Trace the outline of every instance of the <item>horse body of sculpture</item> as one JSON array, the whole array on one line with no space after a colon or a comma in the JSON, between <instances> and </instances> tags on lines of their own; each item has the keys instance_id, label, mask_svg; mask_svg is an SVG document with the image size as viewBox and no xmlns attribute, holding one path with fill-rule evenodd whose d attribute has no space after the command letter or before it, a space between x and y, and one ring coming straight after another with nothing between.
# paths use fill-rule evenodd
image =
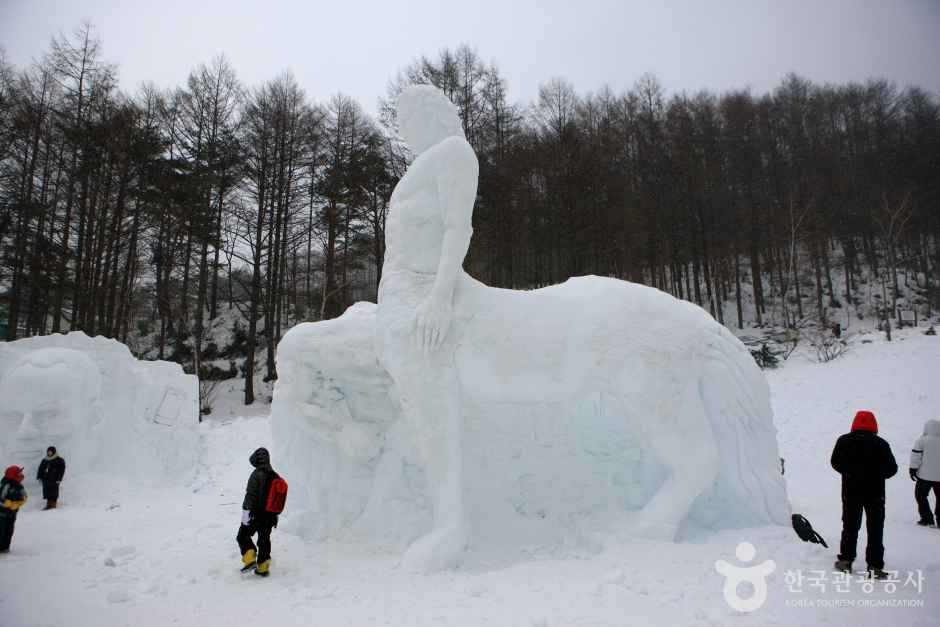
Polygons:
<instances>
[{"instance_id":1,"label":"horse body of sculpture","mask_svg":"<svg viewBox=\"0 0 940 627\"><path fill-rule=\"evenodd\" d=\"M392 511L410 511L408 542L422 525L424 533L409 546L405 563L417 569L436 569L456 563L477 529L488 528L490 537L511 526L509 519L554 520L562 529L603 509L607 522L624 512L633 533L672 540L691 521L708 528L787 521L787 508L766 384L743 345L700 308L648 287L613 279L586 276L542 289L523 292L488 287L466 275L461 266L469 244L477 175L476 159L461 133L454 108L432 87L406 89L398 109L403 133L418 155L392 195L386 235L387 248L377 307L358 306L338 320L312 324L288 333L280 345L273 415L276 441L291 441L287 464L301 467L302 447L326 460L301 472L313 481L304 520L328 536L346 529L370 537ZM569 484L571 494L563 498L540 486L539 477L553 474L553 485ZM514 421L533 430L532 447L552 450L546 456L526 450L526 433L512 433ZM346 359L335 337L356 337L356 359ZM313 427L304 439L296 437L304 422ZM421 477L407 479L408 467L417 468ZM315 382L299 376L315 370Z\"/></svg>"}]
</instances>

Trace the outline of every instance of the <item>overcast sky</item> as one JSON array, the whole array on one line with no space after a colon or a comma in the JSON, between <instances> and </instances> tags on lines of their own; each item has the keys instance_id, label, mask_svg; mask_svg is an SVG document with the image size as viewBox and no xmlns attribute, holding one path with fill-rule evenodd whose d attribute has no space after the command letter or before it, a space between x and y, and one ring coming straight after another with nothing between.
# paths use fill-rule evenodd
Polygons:
<instances>
[{"instance_id":1,"label":"overcast sky","mask_svg":"<svg viewBox=\"0 0 940 627\"><path fill-rule=\"evenodd\" d=\"M255 85L289 68L313 99L324 100L337 91L350 94L372 113L389 77L417 56L466 43L476 48L483 61L495 62L508 82L511 101L531 102L539 84L554 76L566 77L581 94L607 84L618 92L628 88L645 72L656 74L668 92L750 87L758 94L772 89L789 70L819 82L841 82L879 77L940 92L940 0L651 0L647 2L606 0L377 0L153 0L0 0L0 44L10 62L21 67L43 53L54 33L71 31L86 18L93 23L102 42L105 59L118 64L121 87L130 92L147 79L162 87L181 85L193 65L225 52L245 84Z\"/></svg>"}]
</instances>

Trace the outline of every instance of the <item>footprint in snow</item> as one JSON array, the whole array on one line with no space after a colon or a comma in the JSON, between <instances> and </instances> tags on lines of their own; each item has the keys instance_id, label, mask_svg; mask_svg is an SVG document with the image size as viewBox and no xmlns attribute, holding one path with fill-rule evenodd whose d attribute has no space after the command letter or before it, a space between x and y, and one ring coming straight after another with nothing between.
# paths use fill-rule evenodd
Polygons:
<instances>
[{"instance_id":1,"label":"footprint in snow","mask_svg":"<svg viewBox=\"0 0 940 627\"><path fill-rule=\"evenodd\" d=\"M488 590L487 586L481 583L478 583L471 586L466 592L472 597L479 598L485 595Z\"/></svg>"},{"instance_id":2,"label":"footprint in snow","mask_svg":"<svg viewBox=\"0 0 940 627\"><path fill-rule=\"evenodd\" d=\"M116 547L110 551L111 556L116 558L125 557L129 557L133 556L136 552L136 548L132 545L124 545L126 546Z\"/></svg>"},{"instance_id":3,"label":"footprint in snow","mask_svg":"<svg viewBox=\"0 0 940 627\"><path fill-rule=\"evenodd\" d=\"M334 598L338 590L334 585L323 589L311 591L306 597L310 600L324 600Z\"/></svg>"}]
</instances>

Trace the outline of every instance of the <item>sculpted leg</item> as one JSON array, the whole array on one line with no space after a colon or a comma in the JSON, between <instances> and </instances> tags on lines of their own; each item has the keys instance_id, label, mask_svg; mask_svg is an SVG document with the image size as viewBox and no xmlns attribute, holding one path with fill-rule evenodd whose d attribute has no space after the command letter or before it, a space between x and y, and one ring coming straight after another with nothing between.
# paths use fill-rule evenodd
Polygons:
<instances>
[{"instance_id":1,"label":"sculpted leg","mask_svg":"<svg viewBox=\"0 0 940 627\"><path fill-rule=\"evenodd\" d=\"M415 541L409 548L403 560L404 566L411 571L429 572L452 567L458 562L467 542L466 526L462 487L461 422L456 374L452 367L440 369L418 389L412 386L406 408L418 439L418 446L426 473L428 490L433 512L433 528L428 534ZM429 374L434 370L428 370L423 374Z\"/></svg>"}]
</instances>

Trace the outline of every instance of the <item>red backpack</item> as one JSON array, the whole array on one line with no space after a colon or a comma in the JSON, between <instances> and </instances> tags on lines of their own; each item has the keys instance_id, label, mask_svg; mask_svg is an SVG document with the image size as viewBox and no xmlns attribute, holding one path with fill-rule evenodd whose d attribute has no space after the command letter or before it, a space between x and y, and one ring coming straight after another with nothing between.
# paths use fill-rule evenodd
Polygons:
<instances>
[{"instance_id":1,"label":"red backpack","mask_svg":"<svg viewBox=\"0 0 940 627\"><path fill-rule=\"evenodd\" d=\"M279 514L283 511L286 502L288 487L286 480L276 475L270 484L265 506L265 511L270 513Z\"/></svg>"}]
</instances>

